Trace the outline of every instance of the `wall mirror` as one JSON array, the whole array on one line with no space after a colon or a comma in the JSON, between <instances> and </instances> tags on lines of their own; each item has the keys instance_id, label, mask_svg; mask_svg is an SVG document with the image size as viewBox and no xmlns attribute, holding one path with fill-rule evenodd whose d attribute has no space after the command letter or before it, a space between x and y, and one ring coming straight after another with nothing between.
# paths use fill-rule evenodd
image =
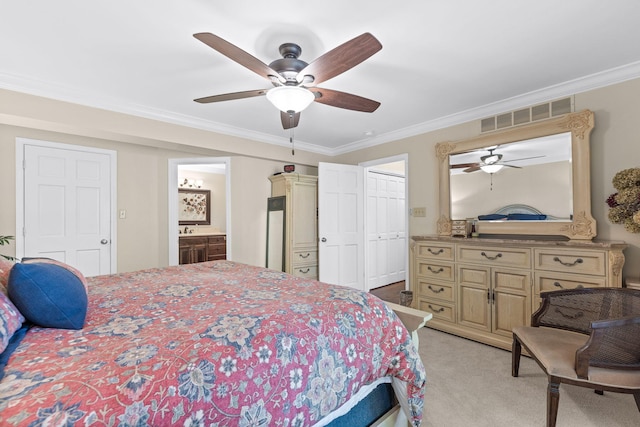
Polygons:
<instances>
[{"instance_id":1,"label":"wall mirror","mask_svg":"<svg viewBox=\"0 0 640 427\"><path fill-rule=\"evenodd\" d=\"M281 271L285 271L285 218L286 196L273 197L268 198L267 215L267 237L266 260L266 267L270 269Z\"/></svg>"},{"instance_id":2,"label":"wall mirror","mask_svg":"<svg viewBox=\"0 0 640 427\"><path fill-rule=\"evenodd\" d=\"M590 240L596 236L596 220L591 216L590 203L590 133L594 125L594 114L587 110L577 113L572 113L538 122L489 133L457 142L444 142L436 145L436 153L439 164L439 212L438 235L451 235L451 220L475 219L480 236L503 235L559 236L575 240Z\"/></svg>"}]
</instances>

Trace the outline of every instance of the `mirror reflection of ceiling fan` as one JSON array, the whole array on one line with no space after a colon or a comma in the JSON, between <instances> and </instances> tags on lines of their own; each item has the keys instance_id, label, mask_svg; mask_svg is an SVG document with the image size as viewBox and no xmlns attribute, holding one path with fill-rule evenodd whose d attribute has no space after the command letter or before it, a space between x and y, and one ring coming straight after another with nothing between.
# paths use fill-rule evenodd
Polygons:
<instances>
[{"instance_id":1,"label":"mirror reflection of ceiling fan","mask_svg":"<svg viewBox=\"0 0 640 427\"><path fill-rule=\"evenodd\" d=\"M499 171L504 167L516 168L520 169L520 166L512 165L508 164L509 162L513 162L526 160L536 158L544 157L543 155L502 161L503 155L493 152L498 147L488 148L489 154L480 157L480 162L472 163L466 163L451 165L451 168L465 168L462 172L469 173L481 170L487 173L493 174Z\"/></svg>"},{"instance_id":2,"label":"mirror reflection of ceiling fan","mask_svg":"<svg viewBox=\"0 0 640 427\"><path fill-rule=\"evenodd\" d=\"M196 33L194 37L225 56L261 76L273 84L272 88L245 91L211 96L195 99L199 103L208 103L247 98L265 95L281 112L281 121L284 129L291 129L298 125L301 111L314 101L334 107L364 112L374 112L381 103L363 97L343 92L317 87L316 85L337 76L359 64L380 50L383 46L371 33L365 33L329 51L310 63L306 63L298 58L302 51L299 45L292 43L282 44L279 49L282 58L274 60L268 65L238 47L211 33Z\"/></svg>"}]
</instances>

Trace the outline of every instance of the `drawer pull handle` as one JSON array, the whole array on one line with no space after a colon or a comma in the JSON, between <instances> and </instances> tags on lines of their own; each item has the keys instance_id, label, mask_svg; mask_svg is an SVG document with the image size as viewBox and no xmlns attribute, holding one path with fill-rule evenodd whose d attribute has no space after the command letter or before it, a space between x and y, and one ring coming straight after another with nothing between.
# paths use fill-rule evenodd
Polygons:
<instances>
[{"instance_id":1,"label":"drawer pull handle","mask_svg":"<svg viewBox=\"0 0 640 427\"><path fill-rule=\"evenodd\" d=\"M441 267L438 269L437 270L433 268L430 266L428 266L428 270L435 274L438 274L444 271L445 270Z\"/></svg>"},{"instance_id":2,"label":"drawer pull handle","mask_svg":"<svg viewBox=\"0 0 640 427\"><path fill-rule=\"evenodd\" d=\"M563 262L559 257L555 257L554 256L553 261L558 262L564 266L571 267L575 266L575 265L583 263L583 259L582 258L578 258L573 262L571 263L567 262Z\"/></svg>"},{"instance_id":3,"label":"drawer pull handle","mask_svg":"<svg viewBox=\"0 0 640 427\"><path fill-rule=\"evenodd\" d=\"M489 260L495 260L502 257L502 255L501 253L497 253L495 256L491 256L487 255L484 251L480 254Z\"/></svg>"},{"instance_id":4,"label":"drawer pull handle","mask_svg":"<svg viewBox=\"0 0 640 427\"><path fill-rule=\"evenodd\" d=\"M557 281L553 283L553 286L560 288L560 289L564 289L564 287ZM577 285L576 287L577 289L581 289L585 287L582 285Z\"/></svg>"},{"instance_id":5,"label":"drawer pull handle","mask_svg":"<svg viewBox=\"0 0 640 427\"><path fill-rule=\"evenodd\" d=\"M308 258L310 255L310 253L306 253L305 255L301 254L299 254L300 257L304 259Z\"/></svg>"},{"instance_id":6,"label":"drawer pull handle","mask_svg":"<svg viewBox=\"0 0 640 427\"><path fill-rule=\"evenodd\" d=\"M495 305L495 292L491 292L490 290L487 290L487 302L489 305L492 301Z\"/></svg>"},{"instance_id":7,"label":"drawer pull handle","mask_svg":"<svg viewBox=\"0 0 640 427\"><path fill-rule=\"evenodd\" d=\"M428 290L429 288L432 292L437 293L439 293L444 291L444 288L442 287L438 289L433 288L432 285L428 285Z\"/></svg>"},{"instance_id":8,"label":"drawer pull handle","mask_svg":"<svg viewBox=\"0 0 640 427\"><path fill-rule=\"evenodd\" d=\"M311 270L308 268L304 269L304 270L302 269L297 270L301 273L305 274L309 272Z\"/></svg>"},{"instance_id":9,"label":"drawer pull handle","mask_svg":"<svg viewBox=\"0 0 640 427\"><path fill-rule=\"evenodd\" d=\"M438 255L444 252L444 251L441 247L439 250L435 251L431 248L428 248L428 252L429 252L434 255Z\"/></svg>"},{"instance_id":10,"label":"drawer pull handle","mask_svg":"<svg viewBox=\"0 0 640 427\"><path fill-rule=\"evenodd\" d=\"M446 308L441 307L437 309L436 309L430 304L427 306L433 311L436 313L440 313L446 310L444 309Z\"/></svg>"}]
</instances>

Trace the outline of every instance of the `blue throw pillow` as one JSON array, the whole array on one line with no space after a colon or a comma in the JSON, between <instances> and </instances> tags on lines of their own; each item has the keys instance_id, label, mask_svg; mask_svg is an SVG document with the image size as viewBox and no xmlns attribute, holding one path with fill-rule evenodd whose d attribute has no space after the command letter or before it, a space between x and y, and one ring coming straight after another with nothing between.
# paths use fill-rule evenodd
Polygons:
<instances>
[{"instance_id":1,"label":"blue throw pillow","mask_svg":"<svg viewBox=\"0 0 640 427\"><path fill-rule=\"evenodd\" d=\"M546 220L547 216L543 214L521 214L516 213L512 214L509 214L508 217L509 220Z\"/></svg>"},{"instance_id":2,"label":"blue throw pillow","mask_svg":"<svg viewBox=\"0 0 640 427\"><path fill-rule=\"evenodd\" d=\"M76 274L60 265L48 263L17 263L11 270L8 283L8 294L10 299L23 316L29 321L39 326L46 327L69 329L82 329L87 314L88 300L87 293L83 283Z\"/></svg>"},{"instance_id":3,"label":"blue throw pillow","mask_svg":"<svg viewBox=\"0 0 640 427\"><path fill-rule=\"evenodd\" d=\"M500 220L507 219L507 215L499 214L488 214L486 215L478 215L478 220Z\"/></svg>"}]
</instances>

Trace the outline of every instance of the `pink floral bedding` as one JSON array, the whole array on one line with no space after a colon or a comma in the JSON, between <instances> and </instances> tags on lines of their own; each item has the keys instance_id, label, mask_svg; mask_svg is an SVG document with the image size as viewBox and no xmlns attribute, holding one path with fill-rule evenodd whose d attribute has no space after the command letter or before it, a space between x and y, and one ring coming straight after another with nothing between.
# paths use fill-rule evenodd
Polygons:
<instances>
[{"instance_id":1,"label":"pink floral bedding","mask_svg":"<svg viewBox=\"0 0 640 427\"><path fill-rule=\"evenodd\" d=\"M348 400L361 386L383 376L393 376L407 382L411 421L418 426L422 416L425 377L423 365L406 329L386 305L368 293L294 277L278 272L226 261L204 263L89 278L89 308L86 325L81 331L32 327L10 360L0 385L0 426L70 426L75 425L116 426L175 425L186 426L311 426Z\"/></svg>"}]
</instances>

